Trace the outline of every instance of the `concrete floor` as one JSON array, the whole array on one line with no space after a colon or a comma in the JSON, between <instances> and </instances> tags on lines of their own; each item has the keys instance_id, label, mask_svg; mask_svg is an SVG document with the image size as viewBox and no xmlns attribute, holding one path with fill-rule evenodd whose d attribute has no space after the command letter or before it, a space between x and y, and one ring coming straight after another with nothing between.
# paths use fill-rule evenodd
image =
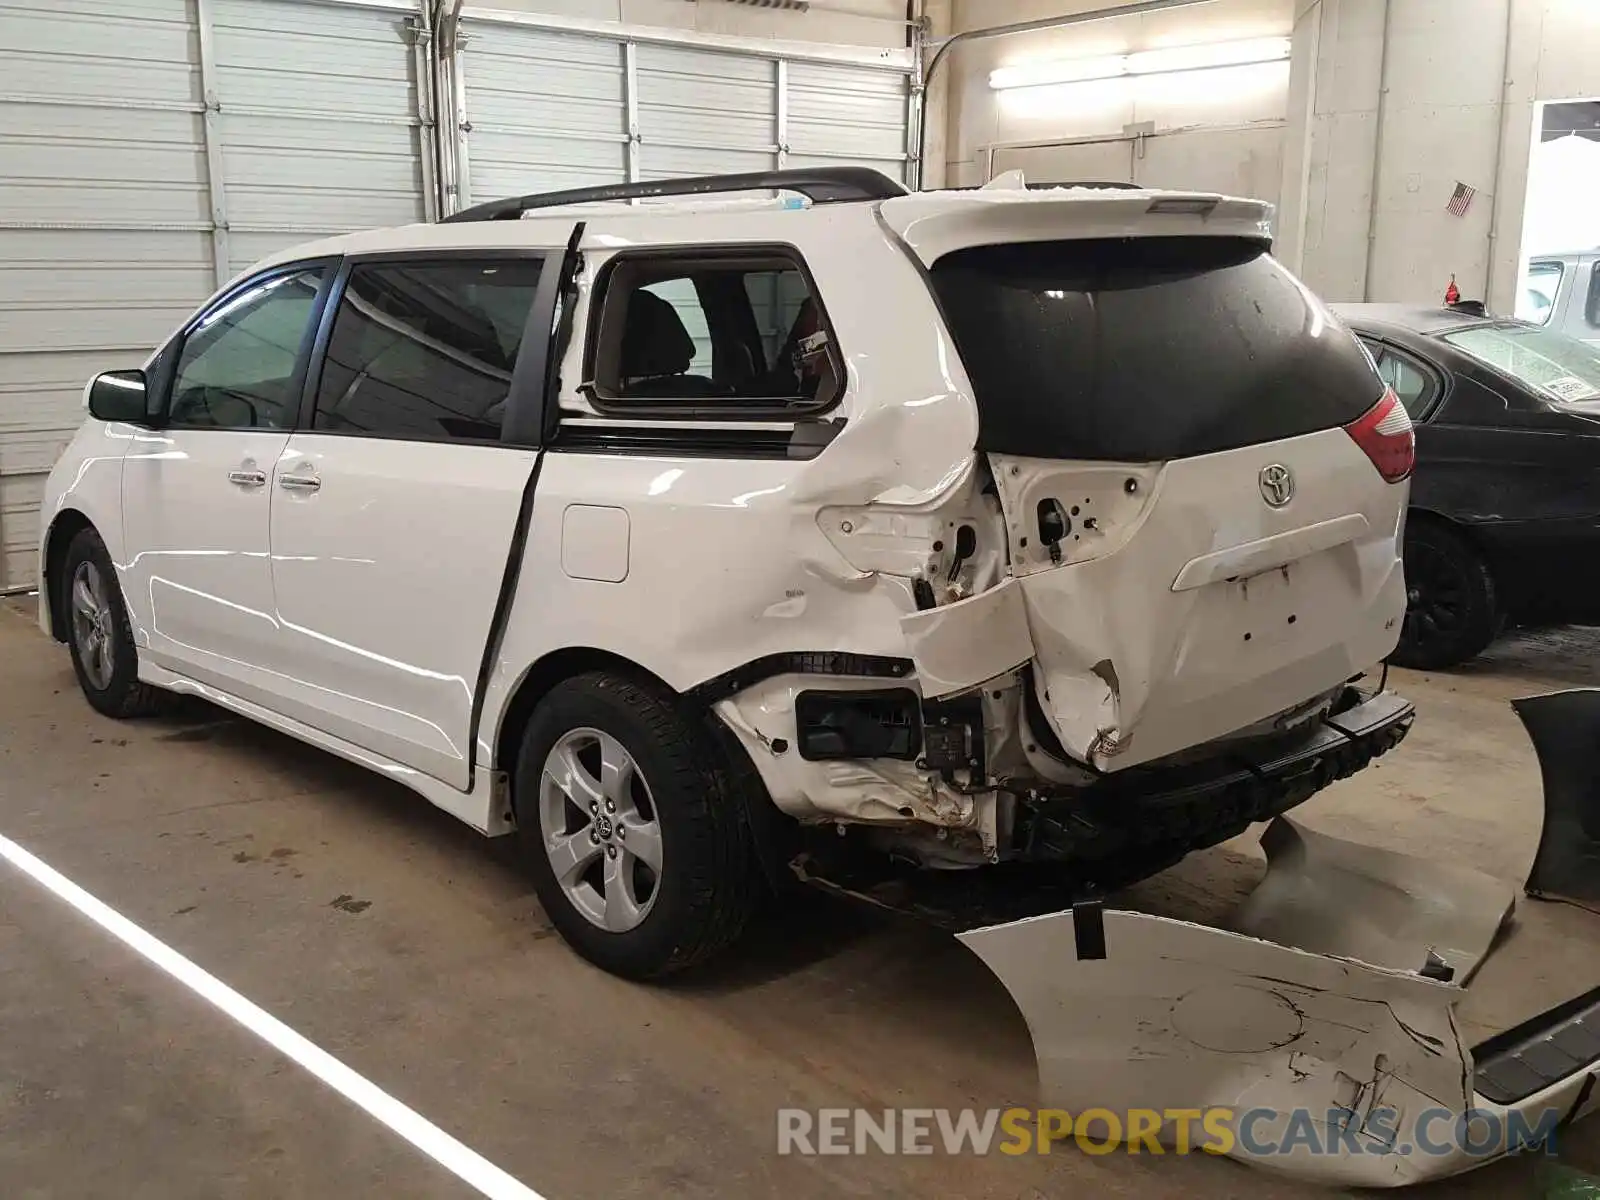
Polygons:
<instances>
[{"instance_id":1,"label":"concrete floor","mask_svg":"<svg viewBox=\"0 0 1600 1200\"><path fill-rule=\"evenodd\" d=\"M1316 1193L1219 1159L1135 1156L779 1158L774 1152L776 1108L1032 1105L1036 1093L1031 1054L1022 1021L976 959L950 940L813 897L765 924L734 961L693 982L656 989L621 983L581 963L553 934L505 842L486 842L395 784L201 704L160 720L121 724L97 717L79 696L65 651L37 634L30 601L0 602L0 831L547 1197L935 1195L1031 1200L1075 1196L1271 1198ZM313 1078L115 942L6 863L0 863L0 1175L7 1198L458 1197L471 1191ZM1323 794L1296 814L1310 825L1522 879L1539 835L1539 783L1532 754L1505 699L1569 684L1600 684L1600 630L1513 639L1467 671L1435 678L1396 672L1392 682L1417 702L1423 718L1406 745L1376 768ZM1483 969L1462 1015L1469 1034L1514 1021L1600 983L1600 920L1565 906L1524 903L1517 936ZM1250 887L1261 867L1247 842L1198 856L1140 889L1140 900L1177 915L1204 915ZM1425 1190L1428 1196L1538 1196L1540 1164L1520 1160ZM1563 1157L1586 1170L1600 1169L1600 1121L1569 1133Z\"/></svg>"}]
</instances>

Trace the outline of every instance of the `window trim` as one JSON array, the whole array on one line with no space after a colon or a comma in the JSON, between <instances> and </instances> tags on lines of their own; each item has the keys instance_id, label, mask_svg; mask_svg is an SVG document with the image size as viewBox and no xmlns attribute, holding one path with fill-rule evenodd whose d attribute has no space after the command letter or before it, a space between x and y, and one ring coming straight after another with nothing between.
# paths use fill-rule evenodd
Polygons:
<instances>
[{"instance_id":1,"label":"window trim","mask_svg":"<svg viewBox=\"0 0 1600 1200\"><path fill-rule=\"evenodd\" d=\"M742 242L675 245L624 250L608 258L597 274L588 305L582 380L577 389L600 417L673 422L738 421L760 422L813 420L840 407L844 400L848 377L837 333L807 260L796 244L781 242ZM635 262L692 264L753 258L783 258L798 270L817 309L819 321L828 334L828 354L839 382L836 395L824 403L799 404L756 404L750 399L687 396L680 399L657 397L634 400L613 395L598 387L596 365L613 277L618 267Z\"/></svg>"},{"instance_id":2,"label":"window trim","mask_svg":"<svg viewBox=\"0 0 1600 1200\"><path fill-rule=\"evenodd\" d=\"M300 399L296 431L320 436L428 444L538 448L542 443L539 433L545 372L550 353L561 249L539 246L521 248L475 247L404 249L353 253L342 256L320 316ZM358 267L414 263L491 263L531 260L540 262L539 278L513 369L499 438L462 438L445 434L404 436L380 431L317 429L315 423L316 399L334 326L352 271Z\"/></svg>"},{"instance_id":3,"label":"window trim","mask_svg":"<svg viewBox=\"0 0 1600 1200\"><path fill-rule=\"evenodd\" d=\"M320 256L276 265L250 275L218 293L189 319L158 353L152 364L153 371L160 374L156 380L157 408L151 415L151 428L184 432L281 432L288 434L298 429L303 406L304 384L310 373L316 334L324 318L332 288L338 274L339 258L335 256ZM292 398L299 389L301 406L286 405L287 424L281 426L243 425L203 425L178 424L171 421L172 392L176 382L184 348L194 332L208 316L241 294L273 278L300 273L315 269L322 273L310 316L299 348L289 393Z\"/></svg>"},{"instance_id":4,"label":"window trim","mask_svg":"<svg viewBox=\"0 0 1600 1200\"><path fill-rule=\"evenodd\" d=\"M1584 293L1583 317L1585 325L1591 330L1600 329L1600 257L1591 263L1588 283Z\"/></svg>"}]
</instances>

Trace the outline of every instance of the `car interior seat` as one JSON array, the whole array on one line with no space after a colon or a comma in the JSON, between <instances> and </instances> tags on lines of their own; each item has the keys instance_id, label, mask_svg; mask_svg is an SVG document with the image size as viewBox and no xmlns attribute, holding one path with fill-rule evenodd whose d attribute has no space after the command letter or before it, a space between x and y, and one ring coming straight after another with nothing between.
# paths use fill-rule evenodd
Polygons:
<instances>
[{"instance_id":1,"label":"car interior seat","mask_svg":"<svg viewBox=\"0 0 1600 1200\"><path fill-rule=\"evenodd\" d=\"M620 356L621 394L628 397L674 396L709 396L726 394L725 390L707 377L687 373L695 355L695 343L675 309L667 300L641 289L633 291L628 298Z\"/></svg>"}]
</instances>

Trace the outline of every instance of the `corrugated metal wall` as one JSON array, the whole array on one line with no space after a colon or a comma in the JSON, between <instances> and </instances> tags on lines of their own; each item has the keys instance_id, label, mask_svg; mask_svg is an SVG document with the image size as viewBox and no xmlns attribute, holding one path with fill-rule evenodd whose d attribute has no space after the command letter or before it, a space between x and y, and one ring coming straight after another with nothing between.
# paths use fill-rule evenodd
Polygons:
<instances>
[{"instance_id":1,"label":"corrugated metal wall","mask_svg":"<svg viewBox=\"0 0 1600 1200\"><path fill-rule=\"evenodd\" d=\"M80 421L83 383L97 371L137 365L217 284L265 253L319 234L417 219L424 215L414 54L405 34L409 6L360 8L294 0L56 0L46 9L26 0L0 0L0 506L0 590L32 583L43 478Z\"/></svg>"},{"instance_id":2,"label":"corrugated metal wall","mask_svg":"<svg viewBox=\"0 0 1600 1200\"><path fill-rule=\"evenodd\" d=\"M529 20L497 19L478 13L463 22L462 74L466 123L461 205L527 192L697 174L730 173L829 163L871 165L896 178L906 178L909 82L906 68L711 45L682 45L620 33L564 30Z\"/></svg>"}]
</instances>

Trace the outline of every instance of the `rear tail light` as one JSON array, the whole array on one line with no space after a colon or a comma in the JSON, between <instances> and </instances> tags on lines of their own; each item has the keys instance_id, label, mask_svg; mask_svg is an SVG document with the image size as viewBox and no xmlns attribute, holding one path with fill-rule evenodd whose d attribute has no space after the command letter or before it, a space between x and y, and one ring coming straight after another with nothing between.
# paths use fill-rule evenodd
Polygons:
<instances>
[{"instance_id":1,"label":"rear tail light","mask_svg":"<svg viewBox=\"0 0 1600 1200\"><path fill-rule=\"evenodd\" d=\"M1386 481L1396 483L1407 479L1414 468L1415 454L1414 429L1408 413L1392 389L1387 389L1380 401L1357 420L1345 426L1347 432L1368 457Z\"/></svg>"}]
</instances>

